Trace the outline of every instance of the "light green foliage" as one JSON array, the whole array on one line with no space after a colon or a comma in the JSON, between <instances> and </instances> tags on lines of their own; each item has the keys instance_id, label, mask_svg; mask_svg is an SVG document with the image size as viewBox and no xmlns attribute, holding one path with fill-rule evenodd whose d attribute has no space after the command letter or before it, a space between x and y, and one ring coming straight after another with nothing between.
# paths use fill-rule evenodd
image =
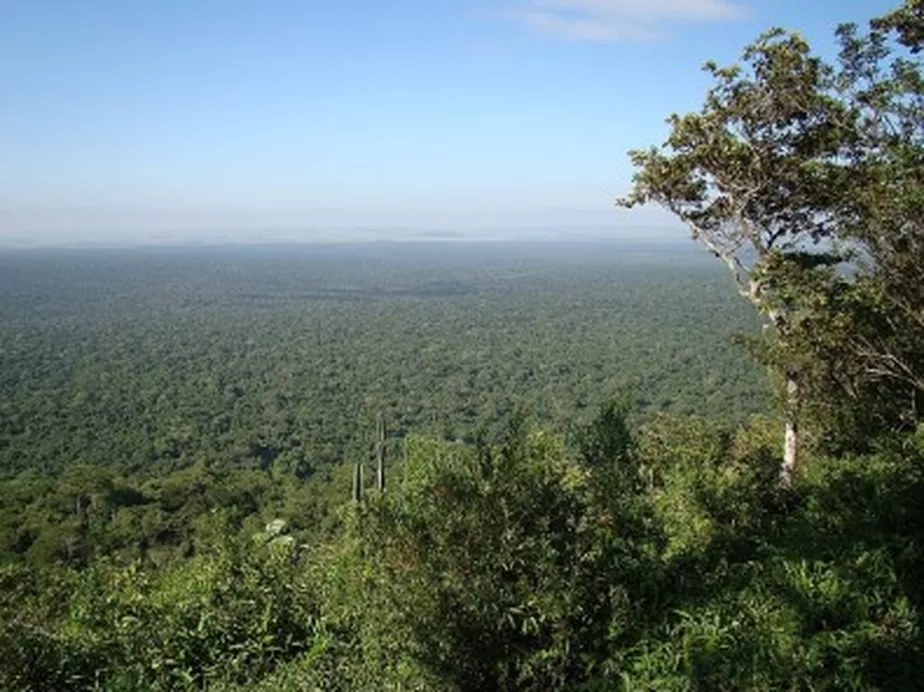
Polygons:
<instances>
[{"instance_id":1,"label":"light green foliage","mask_svg":"<svg viewBox=\"0 0 924 692\"><path fill-rule=\"evenodd\" d=\"M921 592L917 574L920 567L918 509L924 487L921 483L922 455L906 446L873 457L817 460L800 489L801 497L777 496L771 474L763 483L743 484L730 496L728 480L715 475L697 482L687 477L692 468L668 467L663 487L686 483L682 504L664 506L661 493L653 498L667 535L665 584L670 584L670 593L660 607L659 624L627 651L621 651L604 666L609 684L600 680L601 690L618 680L626 689L914 689L918 675L921 646L920 616ZM716 436L700 423L673 422L657 432L656 446L664 451L666 443L699 441L702 453L715 448ZM683 524L687 520L712 521L710 533L697 535ZM711 461L735 467L742 462L728 452ZM716 522L710 507L725 512L725 522ZM748 520L728 532L729 519ZM713 504L724 495L722 505Z\"/></svg>"},{"instance_id":2,"label":"light green foliage","mask_svg":"<svg viewBox=\"0 0 924 692\"><path fill-rule=\"evenodd\" d=\"M479 446L409 437L403 467L395 468L386 494L370 492L361 506L348 500L349 473L337 477L343 491L334 530L307 550L293 540L278 545L277 524L256 526L242 541L222 538L232 528L227 511L201 519L195 557L155 569L96 560L83 570L6 566L0 574L0 682L9 689L180 689L208 685L209 689L356 690L575 689L908 689L921 674L921 528L924 524L924 435L886 439L875 456L815 460L795 493L779 490L767 421L727 430L701 419L658 417L633 437L617 407L610 406L578 437L583 443L571 451L557 436L516 421L499 443Z\"/></svg>"},{"instance_id":3,"label":"light green foliage","mask_svg":"<svg viewBox=\"0 0 924 692\"><path fill-rule=\"evenodd\" d=\"M252 544L219 541L209 554L201 555L158 574L100 561L81 573L50 570L37 579L28 569L5 567L2 609L4 620L0 643L5 655L0 668L0 684L5 689L89 689L103 682L107 689L196 689L215 682L243 682L263 676L281 662L299 657L323 640L314 592L294 545L280 549ZM51 595L61 600L48 603Z\"/></svg>"},{"instance_id":4,"label":"light green foliage","mask_svg":"<svg viewBox=\"0 0 924 692\"><path fill-rule=\"evenodd\" d=\"M646 425L639 450L639 461L658 515L668 534L667 555L705 551L716 541L747 541L754 533L767 529L763 523L777 493L775 472L777 440L775 436L762 434L759 428L742 427L735 431L728 431L707 420L692 418L674 418L663 416Z\"/></svg>"},{"instance_id":5,"label":"light green foliage","mask_svg":"<svg viewBox=\"0 0 924 692\"><path fill-rule=\"evenodd\" d=\"M616 464L629 459L599 458L594 468L570 459L560 439L543 431L531 431L515 422L500 445L477 448L413 438L407 441L404 483L357 513L352 556L357 562L345 571L357 576L349 593L363 613L355 632L364 655L380 651L372 663L378 671L418 670L420 675L444 681L451 689L549 689L583 678L582 659L623 634L633 607L632 590L645 570L653 567L654 552L646 550L644 523L631 503L618 503L619 496L594 492L616 478ZM383 639L395 648L381 652Z\"/></svg>"}]
</instances>

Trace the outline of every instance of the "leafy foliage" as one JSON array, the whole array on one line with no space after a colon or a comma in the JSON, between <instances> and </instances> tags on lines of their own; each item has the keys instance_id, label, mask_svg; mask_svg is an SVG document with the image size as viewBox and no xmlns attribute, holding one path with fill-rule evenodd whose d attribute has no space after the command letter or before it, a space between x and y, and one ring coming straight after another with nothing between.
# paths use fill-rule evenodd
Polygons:
<instances>
[{"instance_id":1,"label":"leafy foliage","mask_svg":"<svg viewBox=\"0 0 924 692\"><path fill-rule=\"evenodd\" d=\"M517 402L526 403L543 424L565 435L617 391L633 392L639 418L659 409L736 419L767 408L765 386L730 337L753 326L746 310L737 309L708 260L686 249L654 251L653 247L603 243L586 246L409 246L276 248L12 253L0 256L0 484L5 500L0 513L0 558L23 558L36 565L58 561L85 562L96 552L159 563L195 550L196 518L226 507L232 529L252 532L277 516L287 519L303 543L338 523L330 508L346 497L338 483L341 462L365 461L372 443L375 417L384 410L396 440L411 430L449 440L497 440Z\"/></svg>"},{"instance_id":2,"label":"leafy foliage","mask_svg":"<svg viewBox=\"0 0 924 692\"><path fill-rule=\"evenodd\" d=\"M891 14L872 20L867 34L848 24L837 30L842 50L836 65L820 59L801 36L776 29L766 32L742 52L742 65L706 65L715 82L698 113L669 116L670 134L662 146L629 153L637 169L633 191L620 203L630 206L651 201L663 205L686 223L694 237L728 265L740 291L766 319L765 344L756 352L777 372L787 413L787 445L782 469L783 481L791 485L797 458L800 420L807 420L841 449L860 446L863 440L898 424L917 425L923 388L921 270L924 233L920 220L924 195L924 76L918 56L921 36L921 2L910 0Z\"/></svg>"}]
</instances>

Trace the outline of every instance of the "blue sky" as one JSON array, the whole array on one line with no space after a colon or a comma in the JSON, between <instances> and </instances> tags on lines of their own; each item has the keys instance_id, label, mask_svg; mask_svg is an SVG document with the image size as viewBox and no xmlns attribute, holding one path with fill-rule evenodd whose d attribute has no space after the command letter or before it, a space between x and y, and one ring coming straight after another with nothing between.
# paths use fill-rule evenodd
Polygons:
<instances>
[{"instance_id":1,"label":"blue sky","mask_svg":"<svg viewBox=\"0 0 924 692\"><path fill-rule=\"evenodd\" d=\"M803 32L822 52L831 50L831 29L841 20L864 20L898 3L871 0L109 0L0 0L0 242L196 238L251 239L321 227L334 236L359 226L371 229L403 228L498 229L607 225L625 229L669 223L667 216L646 209L635 215L612 208L613 199L627 187L631 173L625 150L661 141L668 112L697 109L708 83L698 67L708 58L729 63L760 30L776 24Z\"/></svg>"}]
</instances>

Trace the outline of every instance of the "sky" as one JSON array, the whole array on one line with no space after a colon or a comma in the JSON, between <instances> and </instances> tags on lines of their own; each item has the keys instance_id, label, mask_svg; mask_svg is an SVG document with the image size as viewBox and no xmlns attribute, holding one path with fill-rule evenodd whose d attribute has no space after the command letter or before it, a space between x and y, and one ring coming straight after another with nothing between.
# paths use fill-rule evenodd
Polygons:
<instances>
[{"instance_id":1,"label":"sky","mask_svg":"<svg viewBox=\"0 0 924 692\"><path fill-rule=\"evenodd\" d=\"M207 239L228 241L375 238L430 231L488 236L605 228L616 234L676 232L676 223L660 210L619 211L612 202L629 187L632 171L625 151L661 142L668 113L698 109L709 82L699 67L706 59L733 63L742 47L770 25L801 31L821 53L832 51L831 31L840 21L865 21L898 3L875 0L232 0L0 0L0 245L157 242Z\"/></svg>"}]
</instances>

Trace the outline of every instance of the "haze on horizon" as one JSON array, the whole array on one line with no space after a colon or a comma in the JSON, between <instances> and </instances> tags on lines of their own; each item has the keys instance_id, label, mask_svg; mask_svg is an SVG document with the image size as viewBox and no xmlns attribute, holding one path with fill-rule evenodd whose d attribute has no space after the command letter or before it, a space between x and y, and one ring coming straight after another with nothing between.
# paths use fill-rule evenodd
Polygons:
<instances>
[{"instance_id":1,"label":"haze on horizon","mask_svg":"<svg viewBox=\"0 0 924 692\"><path fill-rule=\"evenodd\" d=\"M0 246L379 239L421 237L538 238L562 235L686 237L661 210L617 211L612 201L628 187L631 173L625 150L662 141L668 112L697 109L708 82L698 67L707 59L730 63L756 34L774 24L803 32L818 50L830 50L832 25L847 18L860 19L891 7L886 0L776 0L476 0L222 1L8 0L0 4L0 88Z\"/></svg>"}]
</instances>

